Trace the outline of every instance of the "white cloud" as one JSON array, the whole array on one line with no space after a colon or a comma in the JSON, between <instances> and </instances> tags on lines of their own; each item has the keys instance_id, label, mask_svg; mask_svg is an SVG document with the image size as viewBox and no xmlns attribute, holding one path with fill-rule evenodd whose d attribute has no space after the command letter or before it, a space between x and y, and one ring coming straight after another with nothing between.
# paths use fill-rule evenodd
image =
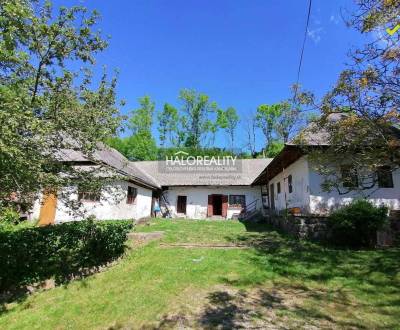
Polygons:
<instances>
[{"instance_id":1,"label":"white cloud","mask_svg":"<svg viewBox=\"0 0 400 330\"><path fill-rule=\"evenodd\" d=\"M323 32L323 28L321 27L317 27L319 28L309 29L308 28L307 35L313 42L317 44L318 43L321 41L321 36Z\"/></svg>"},{"instance_id":2,"label":"white cloud","mask_svg":"<svg viewBox=\"0 0 400 330\"><path fill-rule=\"evenodd\" d=\"M339 24L340 21L338 17L333 14L330 16L330 22L336 25Z\"/></svg>"}]
</instances>

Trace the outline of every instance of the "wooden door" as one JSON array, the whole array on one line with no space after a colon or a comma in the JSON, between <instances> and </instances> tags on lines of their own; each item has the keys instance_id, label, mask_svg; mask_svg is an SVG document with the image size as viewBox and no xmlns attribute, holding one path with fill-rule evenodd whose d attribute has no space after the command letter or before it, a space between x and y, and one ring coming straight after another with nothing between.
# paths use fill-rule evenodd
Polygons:
<instances>
[{"instance_id":1,"label":"wooden door","mask_svg":"<svg viewBox=\"0 0 400 330\"><path fill-rule=\"evenodd\" d=\"M222 217L227 217L228 203L228 196L226 195L222 195Z\"/></svg>"},{"instance_id":2,"label":"wooden door","mask_svg":"<svg viewBox=\"0 0 400 330\"><path fill-rule=\"evenodd\" d=\"M213 195L208 195L208 202L207 213L207 217L211 217L213 214Z\"/></svg>"},{"instance_id":3,"label":"wooden door","mask_svg":"<svg viewBox=\"0 0 400 330\"><path fill-rule=\"evenodd\" d=\"M187 198L187 196L178 196L177 201L177 213L181 213L186 214Z\"/></svg>"},{"instance_id":4,"label":"wooden door","mask_svg":"<svg viewBox=\"0 0 400 330\"><path fill-rule=\"evenodd\" d=\"M55 192L53 191L44 191L43 194L43 198L42 205L40 210L39 219L39 225L45 225L54 224L55 220L56 211L57 203L57 196Z\"/></svg>"},{"instance_id":5,"label":"wooden door","mask_svg":"<svg viewBox=\"0 0 400 330\"><path fill-rule=\"evenodd\" d=\"M275 208L275 202L274 197L275 199L274 188L274 184L270 184L270 189L269 193L270 197L270 206L271 210L274 210Z\"/></svg>"}]
</instances>

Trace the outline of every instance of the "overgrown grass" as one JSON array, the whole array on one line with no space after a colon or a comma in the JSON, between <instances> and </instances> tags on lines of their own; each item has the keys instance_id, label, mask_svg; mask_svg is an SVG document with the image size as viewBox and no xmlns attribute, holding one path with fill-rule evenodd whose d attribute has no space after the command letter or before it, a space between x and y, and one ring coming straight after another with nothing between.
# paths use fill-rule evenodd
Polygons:
<instances>
[{"instance_id":1,"label":"overgrown grass","mask_svg":"<svg viewBox=\"0 0 400 330\"><path fill-rule=\"evenodd\" d=\"M400 322L400 253L398 249L370 251L335 250L307 242L300 242L283 236L263 226L247 226L235 221L154 220L150 225L138 226L137 231L166 231L161 247L158 241L133 249L119 264L102 273L47 291L37 293L20 301L6 305L0 313L0 329L51 329L77 328L82 329L120 327L135 328L172 328L180 326L199 328L232 328L257 326L264 328L271 324L277 327L299 328L308 325L329 328L396 328ZM170 243L239 243L249 248L243 249L185 248L164 246Z\"/></svg>"}]
</instances>

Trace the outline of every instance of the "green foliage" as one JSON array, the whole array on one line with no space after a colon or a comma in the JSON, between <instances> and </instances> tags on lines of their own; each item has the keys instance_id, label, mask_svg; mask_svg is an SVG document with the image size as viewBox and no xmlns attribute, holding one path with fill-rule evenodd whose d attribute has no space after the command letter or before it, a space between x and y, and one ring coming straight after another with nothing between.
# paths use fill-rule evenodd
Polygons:
<instances>
[{"instance_id":1,"label":"green foliage","mask_svg":"<svg viewBox=\"0 0 400 330\"><path fill-rule=\"evenodd\" d=\"M225 112L224 110L218 109L217 114L217 125L222 128L228 133L230 140L230 146L232 150L234 147L235 130L237 126L239 121L239 117L237 113L235 108L231 107L228 107Z\"/></svg>"},{"instance_id":2,"label":"green foliage","mask_svg":"<svg viewBox=\"0 0 400 330\"><path fill-rule=\"evenodd\" d=\"M269 143L267 148L265 151L265 156L269 158L273 158L278 155L281 150L283 149L284 145L285 144L281 141L277 140L274 140Z\"/></svg>"},{"instance_id":3,"label":"green foliage","mask_svg":"<svg viewBox=\"0 0 400 330\"><path fill-rule=\"evenodd\" d=\"M381 229L387 222L387 208L383 206L377 207L365 200L357 200L340 209L333 212L328 219L328 225L330 240L336 245L356 247L366 247L371 246L375 243L377 230Z\"/></svg>"},{"instance_id":4,"label":"green foliage","mask_svg":"<svg viewBox=\"0 0 400 330\"><path fill-rule=\"evenodd\" d=\"M83 7L77 7L53 9L49 1L3 0L0 4L0 127L0 201L7 203L11 194L17 193L19 201L25 203L33 200L32 193L44 187L58 187L67 185L72 177L85 175L77 172L74 167L58 162L56 156L60 149L78 149L90 159L98 142L116 134L120 121L118 110L115 106L115 78L109 79L105 73L97 83L92 79L91 70L97 53L105 49L107 43L95 28L99 18L96 12L90 13ZM93 172L84 174L94 180L99 177Z\"/></svg>"},{"instance_id":5,"label":"green foliage","mask_svg":"<svg viewBox=\"0 0 400 330\"><path fill-rule=\"evenodd\" d=\"M115 266L100 274L72 282L58 289L39 292L4 305L0 318L0 329L62 329L66 328L87 329L126 328L178 328L184 317L185 328L269 328L272 316L277 327L296 328L312 327L316 328L397 329L400 322L400 278L398 274L400 267L400 250L391 248L359 251L332 248L284 236L272 230L265 224L244 224L237 221L208 221L188 219L177 219L163 220L157 219L146 225L139 225L136 230L145 232L160 231L166 232L162 241L167 247L154 242L143 246L137 246ZM176 244L187 243L210 245L210 248L181 248ZM217 249L215 245L226 245L237 244L245 248ZM294 292L298 298L293 305ZM255 310L258 317L252 317Z\"/></svg>"},{"instance_id":6,"label":"green foliage","mask_svg":"<svg viewBox=\"0 0 400 330\"><path fill-rule=\"evenodd\" d=\"M161 147L164 147L167 141L169 141L169 143L172 147L178 143L177 138L177 132L179 117L178 110L167 102L164 106L163 111L158 114L157 118L159 123L159 127L158 127L160 143Z\"/></svg>"},{"instance_id":7,"label":"green foliage","mask_svg":"<svg viewBox=\"0 0 400 330\"><path fill-rule=\"evenodd\" d=\"M184 143L186 147L190 147L199 148L209 132L213 130L214 126L212 125L213 121L209 117L217 111L217 106L215 102L211 102L206 94L197 93L197 91L185 89L180 91L179 98L183 102L182 113L183 119L181 123L184 134L185 141Z\"/></svg>"},{"instance_id":8,"label":"green foliage","mask_svg":"<svg viewBox=\"0 0 400 330\"><path fill-rule=\"evenodd\" d=\"M148 132L143 132L124 138L119 138L117 137L107 140L107 144L120 152L127 158L132 161L155 160L157 159L157 147L155 141L152 137Z\"/></svg>"},{"instance_id":9,"label":"green foliage","mask_svg":"<svg viewBox=\"0 0 400 330\"><path fill-rule=\"evenodd\" d=\"M60 283L67 281L73 275L80 274L83 270L98 266L113 260L121 255L124 251L127 234L132 228L132 221L95 221L87 220L42 227L20 228L3 228L0 232L0 279L0 291L32 284L49 278L53 278Z\"/></svg>"},{"instance_id":10,"label":"green foliage","mask_svg":"<svg viewBox=\"0 0 400 330\"><path fill-rule=\"evenodd\" d=\"M151 100L149 96L146 96L139 98L140 107L132 112L130 119L129 117L129 122L128 126L132 131L133 135L138 134L147 133L151 133L151 129L153 122L153 116L155 107L155 103Z\"/></svg>"},{"instance_id":11,"label":"green foliage","mask_svg":"<svg viewBox=\"0 0 400 330\"><path fill-rule=\"evenodd\" d=\"M313 124L315 132L325 131L324 143L329 146L323 153L316 153L315 158L321 166L319 173L329 179L324 170L327 164L334 164L344 160L356 168L363 168L365 173L369 172L370 177L365 180L361 180L357 190L368 190L374 187L371 176L379 166L389 166L394 169L399 168L400 161L399 134L395 127L399 128L400 118L400 72L399 68L400 58L400 33L389 34L384 30L394 28L399 23L400 11L400 0L359 0L355 10L347 21L349 26L365 35L365 43L350 51L346 67L340 74L334 87L318 102L314 102L322 115ZM340 176L332 180L333 185L340 186ZM337 114L346 114L339 119Z\"/></svg>"},{"instance_id":12,"label":"green foliage","mask_svg":"<svg viewBox=\"0 0 400 330\"><path fill-rule=\"evenodd\" d=\"M11 225L15 225L19 223L20 218L19 213L12 208L11 207L8 207L4 208L0 208L0 226L6 225L5 226Z\"/></svg>"},{"instance_id":13,"label":"green foliage","mask_svg":"<svg viewBox=\"0 0 400 330\"><path fill-rule=\"evenodd\" d=\"M172 157L176 155L174 154L180 151L183 151L187 153L192 156L207 156L213 157L221 156L219 157L226 156L236 156L239 158L251 158L247 153L236 153L230 149L218 148L191 148L187 147L177 148L172 147L170 148L158 148L158 159L164 160L168 157Z\"/></svg>"}]
</instances>

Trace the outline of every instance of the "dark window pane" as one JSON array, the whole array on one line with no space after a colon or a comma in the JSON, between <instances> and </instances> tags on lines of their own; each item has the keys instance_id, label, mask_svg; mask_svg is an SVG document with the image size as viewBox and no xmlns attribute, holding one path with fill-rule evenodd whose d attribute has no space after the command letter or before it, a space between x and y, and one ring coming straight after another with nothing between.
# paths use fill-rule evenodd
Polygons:
<instances>
[{"instance_id":1,"label":"dark window pane","mask_svg":"<svg viewBox=\"0 0 400 330\"><path fill-rule=\"evenodd\" d=\"M354 167L348 166L342 166L341 168L341 172L343 187L350 188L354 188L358 187L358 176L357 171Z\"/></svg>"},{"instance_id":2,"label":"dark window pane","mask_svg":"<svg viewBox=\"0 0 400 330\"><path fill-rule=\"evenodd\" d=\"M233 207L242 207L242 208L246 206L245 195L229 195L229 205Z\"/></svg>"},{"instance_id":3,"label":"dark window pane","mask_svg":"<svg viewBox=\"0 0 400 330\"><path fill-rule=\"evenodd\" d=\"M277 184L277 192L278 194L281 193L281 185L279 181Z\"/></svg>"},{"instance_id":4,"label":"dark window pane","mask_svg":"<svg viewBox=\"0 0 400 330\"><path fill-rule=\"evenodd\" d=\"M127 204L134 204L135 201L137 196L137 189L134 187L128 186L127 197Z\"/></svg>"},{"instance_id":5,"label":"dark window pane","mask_svg":"<svg viewBox=\"0 0 400 330\"><path fill-rule=\"evenodd\" d=\"M292 175L289 175L288 178L288 192L291 193L293 192L293 187L292 183L293 179L292 180Z\"/></svg>"},{"instance_id":6,"label":"dark window pane","mask_svg":"<svg viewBox=\"0 0 400 330\"><path fill-rule=\"evenodd\" d=\"M389 166L383 166L379 168L378 168L377 172L378 186L381 188L392 188L394 187L393 182L393 177L391 169Z\"/></svg>"}]
</instances>

